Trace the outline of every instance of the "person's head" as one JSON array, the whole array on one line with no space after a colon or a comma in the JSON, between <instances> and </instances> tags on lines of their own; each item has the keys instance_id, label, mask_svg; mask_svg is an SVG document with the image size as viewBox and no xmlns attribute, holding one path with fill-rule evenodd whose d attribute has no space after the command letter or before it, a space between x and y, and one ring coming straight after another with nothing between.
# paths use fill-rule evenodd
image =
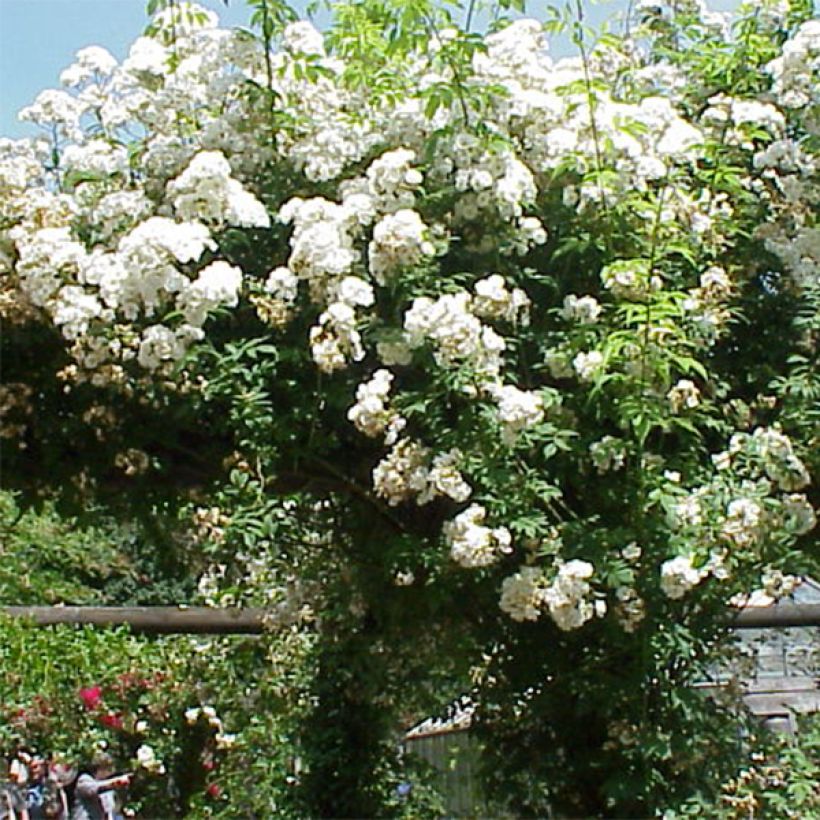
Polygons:
<instances>
[{"instance_id":1,"label":"person's head","mask_svg":"<svg viewBox=\"0 0 820 820\"><path fill-rule=\"evenodd\" d=\"M31 780L36 781L42 780L46 777L48 769L47 762L42 756L34 756L29 765L29 769Z\"/></svg>"},{"instance_id":2,"label":"person's head","mask_svg":"<svg viewBox=\"0 0 820 820\"><path fill-rule=\"evenodd\" d=\"M114 762L112 757L106 753L98 753L92 760L90 766L90 772L96 779L103 779L111 776L114 771Z\"/></svg>"},{"instance_id":3,"label":"person's head","mask_svg":"<svg viewBox=\"0 0 820 820\"><path fill-rule=\"evenodd\" d=\"M63 787L70 786L76 779L78 775L78 769L68 763L60 761L55 761L52 766L52 773L54 778L59 785Z\"/></svg>"}]
</instances>

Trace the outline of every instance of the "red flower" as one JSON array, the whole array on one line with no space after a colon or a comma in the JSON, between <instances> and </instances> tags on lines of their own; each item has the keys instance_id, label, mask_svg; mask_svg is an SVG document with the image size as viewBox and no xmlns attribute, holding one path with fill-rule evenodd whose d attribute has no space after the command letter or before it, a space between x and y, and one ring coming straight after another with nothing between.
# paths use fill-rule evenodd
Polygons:
<instances>
[{"instance_id":1,"label":"red flower","mask_svg":"<svg viewBox=\"0 0 820 820\"><path fill-rule=\"evenodd\" d=\"M100 703L102 699L102 688L98 685L81 689L80 689L78 694L85 707L90 710L96 708Z\"/></svg>"},{"instance_id":2,"label":"red flower","mask_svg":"<svg viewBox=\"0 0 820 820\"><path fill-rule=\"evenodd\" d=\"M109 728L120 730L123 728L123 719L121 713L106 713L100 719L101 723Z\"/></svg>"},{"instance_id":3,"label":"red flower","mask_svg":"<svg viewBox=\"0 0 820 820\"><path fill-rule=\"evenodd\" d=\"M216 783L211 783L206 790L208 795L213 798L218 798L221 794L221 790L220 786Z\"/></svg>"}]
</instances>

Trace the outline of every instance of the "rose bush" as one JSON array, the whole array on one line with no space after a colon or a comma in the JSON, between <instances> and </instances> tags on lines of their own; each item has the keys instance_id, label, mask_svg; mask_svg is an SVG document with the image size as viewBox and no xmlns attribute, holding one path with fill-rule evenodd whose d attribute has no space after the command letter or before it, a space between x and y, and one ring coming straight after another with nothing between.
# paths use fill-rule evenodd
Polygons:
<instances>
[{"instance_id":1,"label":"rose bush","mask_svg":"<svg viewBox=\"0 0 820 820\"><path fill-rule=\"evenodd\" d=\"M816 567L811 470L817 468L818 145L820 26L806 1L750 3L730 18L689 3L640 3L623 36L596 36L584 26L582 3L548 23L503 17L517 3L499 2L487 34L434 3L334 2L334 23L324 36L279 0L253 0L255 32L220 30L215 14L185 2L153 0L154 19L121 64L99 47L84 49L62 77L64 90L43 92L21 116L42 127L42 138L0 142L5 377L3 413L7 474L26 492L58 487L67 501L93 497L150 514L169 509L184 521L205 600L291 610L313 638L298 737L306 811L317 816L372 816L392 810L396 728L471 690L492 794L520 814L649 815L699 789L715 789L736 745L736 717L692 692L725 637L728 600L757 588L780 594L783 575ZM547 34L563 27L575 41L577 57L552 59Z\"/></svg>"},{"instance_id":2,"label":"rose bush","mask_svg":"<svg viewBox=\"0 0 820 820\"><path fill-rule=\"evenodd\" d=\"M186 636L150 638L131 635L124 629L36 627L3 617L0 650L4 674L0 686L0 748L5 759L22 749L53 755L54 759L78 770L103 749L113 757L117 771L134 771L132 783L123 795L124 807L143 817L235 817L239 809L259 816L304 817L305 810L296 792L294 727L299 711L295 702L304 687L297 672L290 671L290 690L285 693L273 659L296 666L303 652L298 637L262 639L239 637L196 639ZM273 738L281 738L260 759L260 749Z\"/></svg>"}]
</instances>

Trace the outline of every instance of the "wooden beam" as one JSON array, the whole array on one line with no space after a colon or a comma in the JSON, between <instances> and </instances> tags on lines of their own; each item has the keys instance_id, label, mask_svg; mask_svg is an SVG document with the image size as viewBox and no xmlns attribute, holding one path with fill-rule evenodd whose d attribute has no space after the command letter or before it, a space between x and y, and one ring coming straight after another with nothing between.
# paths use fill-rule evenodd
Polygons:
<instances>
[{"instance_id":1,"label":"wooden beam","mask_svg":"<svg viewBox=\"0 0 820 820\"><path fill-rule=\"evenodd\" d=\"M194 634L260 634L269 626L291 623L294 617L289 607L273 612L258 608L218 608L189 606L96 607L92 606L9 606L0 608L7 615L28 619L41 626L64 624L108 626L129 625L134 631L155 634L183 633ZM729 625L736 629L802 627L820 627L820 604L791 604L768 607L748 607L730 615L728 619Z\"/></svg>"},{"instance_id":2,"label":"wooden beam","mask_svg":"<svg viewBox=\"0 0 820 820\"><path fill-rule=\"evenodd\" d=\"M62 624L108 626L128 625L134 631L155 634L184 633L193 634L261 634L266 624L284 620L259 608L223 608L170 606L112 607L78 606L12 606L1 608L4 613L13 617L26 618L41 626Z\"/></svg>"},{"instance_id":3,"label":"wooden beam","mask_svg":"<svg viewBox=\"0 0 820 820\"><path fill-rule=\"evenodd\" d=\"M730 627L741 629L773 627L795 627L820 626L820 604L782 603L767 607L745 607L729 618Z\"/></svg>"}]
</instances>

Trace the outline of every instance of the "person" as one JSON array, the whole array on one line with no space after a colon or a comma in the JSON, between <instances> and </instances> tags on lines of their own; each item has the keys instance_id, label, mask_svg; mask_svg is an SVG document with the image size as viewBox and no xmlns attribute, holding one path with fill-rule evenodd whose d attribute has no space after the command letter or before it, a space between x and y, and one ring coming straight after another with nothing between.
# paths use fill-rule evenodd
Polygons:
<instances>
[{"instance_id":1,"label":"person","mask_svg":"<svg viewBox=\"0 0 820 820\"><path fill-rule=\"evenodd\" d=\"M25 797L25 785L28 778L28 773L26 767L19 758L15 757L8 770L8 782L0 786L0 820L29 820Z\"/></svg>"},{"instance_id":2,"label":"person","mask_svg":"<svg viewBox=\"0 0 820 820\"><path fill-rule=\"evenodd\" d=\"M107 795L115 789L127 787L132 779L130 773L113 776L114 764L110 755L102 753L96 756L92 761L88 771L81 774L77 780L74 794L75 800L71 820L113 820L114 814L113 800Z\"/></svg>"},{"instance_id":3,"label":"person","mask_svg":"<svg viewBox=\"0 0 820 820\"><path fill-rule=\"evenodd\" d=\"M68 815L68 805L64 790L58 780L56 771L50 768L46 759L41 756L36 756L31 759L29 766L29 780L26 792L26 803L30 820L64 820Z\"/></svg>"},{"instance_id":4,"label":"person","mask_svg":"<svg viewBox=\"0 0 820 820\"><path fill-rule=\"evenodd\" d=\"M26 808L25 801L19 788L16 783L10 782L5 784L0 784L0 820L27 820L28 816Z\"/></svg>"}]
</instances>

